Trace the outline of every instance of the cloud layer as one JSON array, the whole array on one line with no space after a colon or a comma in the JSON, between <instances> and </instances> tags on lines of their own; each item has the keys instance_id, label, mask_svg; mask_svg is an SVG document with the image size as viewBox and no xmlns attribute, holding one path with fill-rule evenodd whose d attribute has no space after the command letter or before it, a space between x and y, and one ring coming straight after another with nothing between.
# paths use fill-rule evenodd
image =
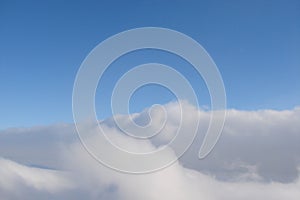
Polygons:
<instances>
[{"instance_id":1,"label":"cloud layer","mask_svg":"<svg viewBox=\"0 0 300 200\"><path fill-rule=\"evenodd\" d=\"M74 125L70 124L27 128L16 128L0 131L0 138L0 171L0 199L57 199L67 198L78 199L96 199L127 200L144 199L148 200L177 199L233 200L238 199L265 199L280 200L284 199L295 200L300 198L300 182L299 178L300 156L300 109L280 111L269 110L251 111L228 110L227 119L222 136L216 147L207 158L201 160L197 158L199 149L208 126L211 112L199 110L184 101L183 109L188 110L189 116L184 117L187 134L190 134L188 127L195 120L200 119L200 125L197 137L189 150L179 160L171 166L154 173L139 175L133 175L117 172L100 164L87 153L77 137ZM170 141L176 134L176 130L180 121L178 113L179 109L178 104L173 102L164 106L168 115L166 123L160 134L154 137L149 141L140 142L139 140L130 138L118 129L112 119L107 119L101 123L109 136L116 144L135 151L147 151L159 148ZM150 121L146 111L132 115L136 122L142 124ZM160 155L162 159L170 159L176 157L176 151L169 149L170 153ZM161 112L153 112L151 117L158 119L162 118ZM129 116L119 116L125 123ZM97 144L101 145L101 141L91 138ZM158 125L154 122L152 129Z\"/></svg>"}]
</instances>

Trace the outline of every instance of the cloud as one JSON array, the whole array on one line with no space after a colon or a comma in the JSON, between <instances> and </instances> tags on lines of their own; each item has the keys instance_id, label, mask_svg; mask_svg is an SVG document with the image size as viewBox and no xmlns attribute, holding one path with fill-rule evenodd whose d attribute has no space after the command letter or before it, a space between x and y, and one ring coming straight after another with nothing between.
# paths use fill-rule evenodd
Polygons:
<instances>
[{"instance_id":1,"label":"cloud","mask_svg":"<svg viewBox=\"0 0 300 200\"><path fill-rule=\"evenodd\" d=\"M189 124L193 124L195 120L200 119L199 133L195 141L183 157L171 166L155 173L139 175L133 175L117 172L100 164L87 153L78 139L73 125L69 124L5 130L0 132L0 156L8 159L0 159L0 198L5 199L20 199L25 196L29 199L59 199L66 198L79 199L128 200L143 199L147 200L178 199L232 200L245 199L266 199L279 200L284 199L295 200L300 198L300 186L299 173L300 159L299 154L300 132L300 108L282 111L267 110L253 111L228 110L227 119L222 136L212 153L203 160L197 159L199 149L209 122L211 112L197 109L185 101L182 108L187 110L188 116L184 116L186 131L188 132ZM130 138L118 129L111 118L101 122L109 137L117 144L132 151L147 151L159 148L167 143L176 135L176 131L180 121L178 117L179 108L177 103L173 102L165 105L168 118L160 134L148 141L140 142L139 140ZM146 111L134 114L134 119L139 123L146 123L150 121ZM169 153L160 155L162 159L170 159L176 157L176 153L170 149ZM117 116L124 122L124 126L132 126L128 121L128 116ZM162 119L161 112L153 112L151 118ZM87 138L96 144L101 145L101 141L93 137ZM160 124L155 120L152 129L157 128ZM91 131L94 127L89 127L86 131Z\"/></svg>"},{"instance_id":2,"label":"cloud","mask_svg":"<svg viewBox=\"0 0 300 200\"><path fill-rule=\"evenodd\" d=\"M300 165L300 123L300 108L296 108L292 110L278 111L271 110L249 111L228 110L226 122L223 133L218 144L210 155L204 160L190 159L198 154L198 147L203 138L198 137L194 144L181 160L185 166L214 175L223 180L236 179L250 173L258 175L262 181L272 182L273 181L285 183L292 182L298 178L298 168ZM251 176L257 180L257 176Z\"/></svg>"},{"instance_id":3,"label":"cloud","mask_svg":"<svg viewBox=\"0 0 300 200\"><path fill-rule=\"evenodd\" d=\"M25 166L12 161L6 159L0 158L0 199L20 199L31 198L23 195L28 195L33 194L37 197L44 196L41 194L47 194L48 197L54 194L59 194L63 191L69 190L73 188L73 184L67 176L65 172L53 170L45 169L38 168Z\"/></svg>"},{"instance_id":4,"label":"cloud","mask_svg":"<svg viewBox=\"0 0 300 200\"><path fill-rule=\"evenodd\" d=\"M169 167L155 173L140 175L135 175L119 173L104 166L100 165L83 150L81 146L74 145L71 151L78 156L69 159L67 163L74 174L78 174L86 179L81 183L88 187L92 186L91 192L87 192L87 199L101 199L102 196L111 197L110 199L115 199L130 200L135 199L156 200L169 199L180 200L187 199L194 200L198 199L213 200L236 200L243 199L247 200L258 199L268 199L277 200L286 199L295 200L300 197L300 190L299 192L300 180L293 182L284 184L284 183L273 182L269 183L243 180L238 180L234 182L230 181L222 181L218 180L212 176L204 174L198 171L189 169L184 167L178 162ZM90 187L85 189L89 191ZM100 190L96 188L101 188ZM89 195L91 193L94 195Z\"/></svg>"}]
</instances>

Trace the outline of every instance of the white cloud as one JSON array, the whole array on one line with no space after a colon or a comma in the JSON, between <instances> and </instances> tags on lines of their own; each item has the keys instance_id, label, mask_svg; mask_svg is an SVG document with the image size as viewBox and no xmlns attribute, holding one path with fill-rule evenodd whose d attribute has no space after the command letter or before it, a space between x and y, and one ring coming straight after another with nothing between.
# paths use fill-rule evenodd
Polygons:
<instances>
[{"instance_id":1,"label":"white cloud","mask_svg":"<svg viewBox=\"0 0 300 200\"><path fill-rule=\"evenodd\" d=\"M143 199L148 200L179 199L232 200L265 199L280 200L284 199L295 200L300 198L300 181L298 177L300 162L299 154L300 132L300 109L296 108L292 110L282 111L265 110L257 111L247 111L229 110L226 124L221 139L212 153L204 160L197 160L199 148L211 113L196 109L185 102L184 109L188 109L189 116L184 118L186 127L199 115L201 120L199 135L189 151L177 162L171 166L155 173L140 175L132 175L117 172L101 165L92 158L84 149L76 137L73 125L62 125L25 129L12 129L0 132L0 155L13 160L23 163L23 165L4 159L0 159L0 197L7 199L18 199L25 194L37 199L44 198L58 199L65 198L79 199L132 200ZM117 129L111 119L102 122L112 139L125 148L129 147L134 151L149 151L165 143L173 137L178 123L178 108L176 103L170 103L165 106L169 116L166 126L161 133L167 135L157 136L151 141L141 143L126 136ZM135 114L136 119L144 122L146 114ZM54 168L56 170L41 169L37 167L28 167L28 165L36 165ZM160 155L164 160L176 155L173 153ZM101 141L93 140L97 144L101 144ZM119 116L125 118L128 116Z\"/></svg>"},{"instance_id":2,"label":"white cloud","mask_svg":"<svg viewBox=\"0 0 300 200\"><path fill-rule=\"evenodd\" d=\"M16 199L25 199L24 194L32 192L35 193L41 193L58 194L63 191L72 189L73 185L68 176L66 172L59 171L25 166L12 161L6 159L0 158L0 199L6 199L14 197Z\"/></svg>"},{"instance_id":3,"label":"white cloud","mask_svg":"<svg viewBox=\"0 0 300 200\"><path fill-rule=\"evenodd\" d=\"M183 167L180 163L176 163L170 167L155 173L140 175L132 175L119 173L103 166L87 155L85 151L79 146L74 146L71 152L78 156L69 158L67 163L74 174L78 174L82 177L85 177L85 181L81 183L87 187L86 190L92 192L87 192L87 199L98 199L103 195L107 195L112 192L108 188L114 187L113 195L120 197L115 199L130 200L134 199L157 200L169 199L180 200L187 199L194 200L198 199L213 200L236 200L243 199L247 200L258 199L265 199L280 200L285 199L294 200L299 199L300 195L299 187L300 185L300 180L286 184L276 182L268 183L241 180L234 182L220 181L208 175L203 174L198 171L188 169ZM89 196L90 193L94 195ZM97 188L101 188L99 191Z\"/></svg>"}]
</instances>

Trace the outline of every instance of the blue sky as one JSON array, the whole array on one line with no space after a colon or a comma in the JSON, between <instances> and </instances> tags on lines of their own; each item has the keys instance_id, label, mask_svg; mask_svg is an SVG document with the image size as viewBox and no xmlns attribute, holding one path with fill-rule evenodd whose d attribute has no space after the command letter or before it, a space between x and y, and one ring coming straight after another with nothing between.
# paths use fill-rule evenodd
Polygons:
<instances>
[{"instance_id":1,"label":"blue sky","mask_svg":"<svg viewBox=\"0 0 300 200\"><path fill-rule=\"evenodd\" d=\"M96 45L110 36L128 29L149 26L155 26L173 29L184 33L195 39L205 48L215 61L223 77L227 93L228 107L232 108L250 110L265 109L288 109L299 105L300 99L300 1L211 1L205 3L201 1L158 0L150 1L77 1L8 1L0 0L0 78L1 104L0 129L18 126L27 126L66 122L72 122L72 90L75 77L81 63L87 55ZM193 70L189 68L187 63L167 53L155 51L142 51L133 53L116 61L108 72L103 94L97 93L98 111L100 119L109 116L108 104L109 90L114 81L119 76L134 65L150 61L161 62L172 66L188 77L194 87L199 91L200 103L205 105L209 103L201 78L194 76ZM164 103L174 98L166 90L154 86L138 91L134 96L131 106L132 111L139 111L144 107L156 103Z\"/></svg>"}]
</instances>

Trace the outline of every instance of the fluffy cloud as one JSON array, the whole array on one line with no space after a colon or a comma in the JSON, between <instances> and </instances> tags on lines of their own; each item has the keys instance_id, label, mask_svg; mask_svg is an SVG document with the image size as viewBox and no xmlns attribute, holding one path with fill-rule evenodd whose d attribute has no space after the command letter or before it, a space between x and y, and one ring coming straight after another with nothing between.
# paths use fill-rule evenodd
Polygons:
<instances>
[{"instance_id":1,"label":"fluffy cloud","mask_svg":"<svg viewBox=\"0 0 300 200\"><path fill-rule=\"evenodd\" d=\"M202 160L197 159L199 149L210 118L210 112L197 109L185 102L182 108L188 111L188 116L184 116L184 125L188 135L189 127L195 120L200 119L199 133L191 147L181 159L169 167L154 173L139 175L134 175L117 172L100 164L87 153L81 144L77 136L73 125L59 125L21 129L9 129L0 132L0 156L8 159L0 159L0 199L24 199L25 195L29 199L60 199L64 198L81 199L98 199L125 200L144 199L148 200L177 199L233 200L238 199L266 199L279 200L284 199L295 200L300 198L300 182L298 177L300 162L300 123L300 109L296 108L292 110L280 111L269 110L253 111L228 110L227 118L222 137L213 151L208 157ZM101 124L111 139L117 144L134 151L146 151L156 149L170 141L175 135L180 121L178 117L179 108L177 103L170 103L164 106L168 117L165 125L160 134L145 142L130 138L122 133L116 126L112 119L104 120ZM150 121L146 111L132 116L138 123L144 124ZM177 154L170 149L170 153L160 155L162 159L174 158ZM152 118L161 119L161 112L152 112ZM124 122L128 121L128 116L118 116ZM101 145L101 141L90 138L95 144ZM155 129L160 124L155 121L151 128ZM124 125L130 126L130 123Z\"/></svg>"},{"instance_id":2,"label":"fluffy cloud","mask_svg":"<svg viewBox=\"0 0 300 200\"><path fill-rule=\"evenodd\" d=\"M46 197L48 198L56 194L61 194L61 192L66 191L73 189L73 184L67 174L67 173L60 171L24 166L12 161L6 159L0 158L0 199L23 199L35 197L36 198ZM27 198L26 195L29 195ZM29 197L31 195L34 196Z\"/></svg>"},{"instance_id":3,"label":"fluffy cloud","mask_svg":"<svg viewBox=\"0 0 300 200\"><path fill-rule=\"evenodd\" d=\"M90 157L86 155L86 153L80 146L74 145L71 152L77 155L75 159L71 157L67 162L70 167L70 170L74 170L73 173L85 178L81 183L86 191L91 191L86 194L88 199L100 199L105 196L103 199L117 199L128 200L137 199L154 200L171 199L178 200L189 199L194 200L198 199L213 200L236 200L243 199L247 200L258 199L268 199L277 200L286 199L295 200L300 197L300 193L299 188L300 184L299 180L289 183L283 183L273 182L269 183L243 180L231 181L222 181L218 180L212 176L204 174L198 171L189 169L184 167L178 162L169 167L155 173L136 175L119 173L113 170L106 168Z\"/></svg>"},{"instance_id":4,"label":"fluffy cloud","mask_svg":"<svg viewBox=\"0 0 300 200\"><path fill-rule=\"evenodd\" d=\"M298 178L298 169L300 162L300 108L296 108L292 110L278 111L271 110L247 111L228 110L226 124L224 128L223 134L218 144L211 154L204 161L192 159L198 152L198 147L202 139L201 137L197 138L194 144L186 154L182 161L187 167L206 172L216 176L223 180L232 180L242 178L259 179L263 181L270 182L274 181L279 182L286 183L294 181ZM249 174L252 176L244 176Z\"/></svg>"}]
</instances>

